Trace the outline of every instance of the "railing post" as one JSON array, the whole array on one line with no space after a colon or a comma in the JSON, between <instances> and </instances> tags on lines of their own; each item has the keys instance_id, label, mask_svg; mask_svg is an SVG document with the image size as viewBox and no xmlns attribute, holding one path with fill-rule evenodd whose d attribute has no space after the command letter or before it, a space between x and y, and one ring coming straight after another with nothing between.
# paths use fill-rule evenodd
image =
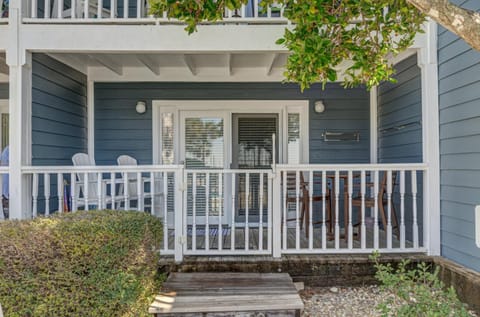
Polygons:
<instances>
[{"instance_id":1,"label":"railing post","mask_svg":"<svg viewBox=\"0 0 480 317\"><path fill-rule=\"evenodd\" d=\"M185 187L183 175L184 175L184 167L180 167L175 172L175 192L174 215L174 226L175 230L174 239L174 256L175 262L183 262L183 255L184 247L186 240L185 234L186 230L184 230L183 217L184 210L183 205L183 198Z\"/></svg>"},{"instance_id":2,"label":"railing post","mask_svg":"<svg viewBox=\"0 0 480 317\"><path fill-rule=\"evenodd\" d=\"M281 222L282 205L281 198L281 174L276 169L273 174L272 199L272 250L272 254L274 258L281 258L281 241L282 237Z\"/></svg>"}]
</instances>

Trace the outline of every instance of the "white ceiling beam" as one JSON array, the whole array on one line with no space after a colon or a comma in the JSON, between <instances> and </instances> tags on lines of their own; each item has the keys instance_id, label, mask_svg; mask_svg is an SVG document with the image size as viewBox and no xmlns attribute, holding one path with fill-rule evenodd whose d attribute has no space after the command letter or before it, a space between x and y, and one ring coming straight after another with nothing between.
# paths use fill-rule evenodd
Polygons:
<instances>
[{"instance_id":1,"label":"white ceiling beam","mask_svg":"<svg viewBox=\"0 0 480 317\"><path fill-rule=\"evenodd\" d=\"M84 74L87 74L88 70L88 64L85 60L81 59L74 55L68 54L70 55L64 54L47 54L47 55L60 62L67 65Z\"/></svg>"},{"instance_id":2,"label":"white ceiling beam","mask_svg":"<svg viewBox=\"0 0 480 317\"><path fill-rule=\"evenodd\" d=\"M279 55L279 53L273 53L275 54L270 54L270 56L268 56L268 60L267 64L266 73L267 76L270 76L272 72L273 66Z\"/></svg>"},{"instance_id":3,"label":"white ceiling beam","mask_svg":"<svg viewBox=\"0 0 480 317\"><path fill-rule=\"evenodd\" d=\"M228 72L228 76L232 76L233 74L233 55L230 53L228 53L227 56L227 64Z\"/></svg>"},{"instance_id":4,"label":"white ceiling beam","mask_svg":"<svg viewBox=\"0 0 480 317\"><path fill-rule=\"evenodd\" d=\"M109 57L104 55L100 55L96 54L97 55L87 55L91 58L97 61L104 66L120 76L124 75L123 74L123 69L122 65L119 64Z\"/></svg>"},{"instance_id":5,"label":"white ceiling beam","mask_svg":"<svg viewBox=\"0 0 480 317\"><path fill-rule=\"evenodd\" d=\"M184 55L184 60L185 64L188 68L192 74L192 75L196 76L197 74L197 72L195 64L193 58L193 56L189 55Z\"/></svg>"},{"instance_id":6,"label":"white ceiling beam","mask_svg":"<svg viewBox=\"0 0 480 317\"><path fill-rule=\"evenodd\" d=\"M8 75L9 73L9 68L6 63L6 58L4 54L0 55L0 73L3 74Z\"/></svg>"},{"instance_id":7,"label":"white ceiling beam","mask_svg":"<svg viewBox=\"0 0 480 317\"><path fill-rule=\"evenodd\" d=\"M160 75L160 67L158 62L154 60L151 56L139 54L140 55L136 55L137 59L145 66L154 74L158 76Z\"/></svg>"}]
</instances>

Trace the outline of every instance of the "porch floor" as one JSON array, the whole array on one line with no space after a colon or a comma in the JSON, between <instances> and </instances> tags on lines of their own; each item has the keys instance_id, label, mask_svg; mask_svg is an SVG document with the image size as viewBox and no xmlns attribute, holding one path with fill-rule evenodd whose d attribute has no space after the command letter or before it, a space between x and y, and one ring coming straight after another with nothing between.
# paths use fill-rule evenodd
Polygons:
<instances>
[{"instance_id":1,"label":"porch floor","mask_svg":"<svg viewBox=\"0 0 480 317\"><path fill-rule=\"evenodd\" d=\"M221 235L217 225L210 227L208 238L208 249L213 250L218 250L219 246L219 238L222 242L222 250L232 249L232 228L224 226ZM249 228L248 233L248 250L268 250L267 229L263 229L263 237L260 239L260 230L257 228ZM246 240L246 231L244 227L235 227L234 250L245 250ZM206 250L206 246L205 227L197 227L195 238L196 250ZM296 250L296 232L295 228L287 228L287 249ZM314 228L312 236L313 238L313 249L322 249L322 228ZM367 228L366 233L366 249L374 249L374 233L373 228ZM299 232L300 241L299 246L300 249L309 249L309 240L304 229ZM379 248L383 249L387 248L387 235L385 230L379 229ZM339 249L348 249L348 242L344 237L344 229L342 228L340 232ZM361 249L361 243L359 235L356 234L358 230L354 230L353 243L353 249ZM187 246L188 250L192 250L193 238L193 231L190 227L187 233ZM169 238L168 249L174 249L174 231L169 229ZM327 237L326 248L335 250L335 242L334 237ZM400 249L400 241L394 233L392 236L392 248L396 249ZM405 241L405 248L412 248L413 244L409 241ZM262 240L262 248L260 248L260 240Z\"/></svg>"}]
</instances>

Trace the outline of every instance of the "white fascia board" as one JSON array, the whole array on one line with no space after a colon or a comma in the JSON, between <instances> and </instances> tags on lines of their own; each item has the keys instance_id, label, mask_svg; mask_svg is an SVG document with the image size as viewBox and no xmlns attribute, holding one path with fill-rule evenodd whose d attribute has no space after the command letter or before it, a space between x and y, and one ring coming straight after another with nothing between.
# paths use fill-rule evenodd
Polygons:
<instances>
[{"instance_id":1,"label":"white fascia board","mask_svg":"<svg viewBox=\"0 0 480 317\"><path fill-rule=\"evenodd\" d=\"M198 32L188 35L183 25L72 25L65 24L54 25L22 24L20 32L21 46L28 50L37 51L62 52L137 52L173 52L192 53L225 52L254 52L263 51L288 52L285 47L275 44L276 40L284 35L285 25L198 25Z\"/></svg>"}]
</instances>

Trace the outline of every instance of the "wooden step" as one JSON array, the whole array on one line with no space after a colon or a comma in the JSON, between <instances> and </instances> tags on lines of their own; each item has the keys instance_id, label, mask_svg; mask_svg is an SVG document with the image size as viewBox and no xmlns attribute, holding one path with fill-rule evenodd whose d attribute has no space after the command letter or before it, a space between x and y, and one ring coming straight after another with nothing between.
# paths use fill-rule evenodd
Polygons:
<instances>
[{"instance_id":1,"label":"wooden step","mask_svg":"<svg viewBox=\"0 0 480 317\"><path fill-rule=\"evenodd\" d=\"M293 316L299 316L304 306L290 276L286 273L172 273L168 278L163 287L164 291L156 297L149 309L149 313L159 316Z\"/></svg>"}]
</instances>

